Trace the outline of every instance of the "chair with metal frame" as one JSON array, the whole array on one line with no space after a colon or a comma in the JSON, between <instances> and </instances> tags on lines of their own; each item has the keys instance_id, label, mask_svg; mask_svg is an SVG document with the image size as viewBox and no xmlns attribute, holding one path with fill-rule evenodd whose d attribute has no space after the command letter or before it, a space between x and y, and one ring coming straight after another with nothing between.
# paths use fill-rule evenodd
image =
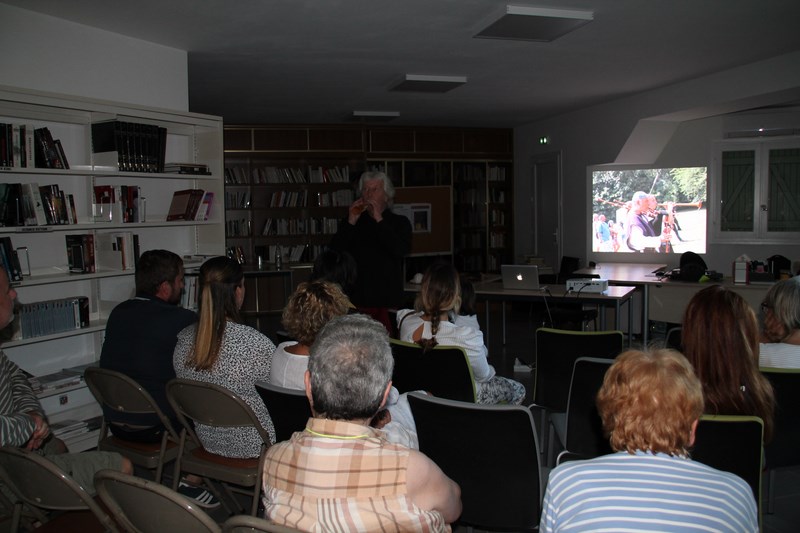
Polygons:
<instances>
[{"instance_id":1,"label":"chair with metal frame","mask_svg":"<svg viewBox=\"0 0 800 533\"><path fill-rule=\"evenodd\" d=\"M95 474L95 485L100 499L126 531L141 533L160 533L165 531L207 533L220 533L220 527L213 519L184 496L156 482L110 470L101 470Z\"/></svg>"},{"instance_id":2,"label":"chair with metal frame","mask_svg":"<svg viewBox=\"0 0 800 533\"><path fill-rule=\"evenodd\" d=\"M624 344L624 334L618 330L591 332L538 328L535 335L536 364L534 370L534 380L533 403L528 407L533 411L538 413L540 426L540 439L547 442L548 458L553 458L554 434L548 431L551 420L563 419L559 423L563 424L567 407L571 380L575 361L581 357L614 358L622 352Z\"/></svg>"},{"instance_id":3,"label":"chair with metal frame","mask_svg":"<svg viewBox=\"0 0 800 533\"><path fill-rule=\"evenodd\" d=\"M151 470L155 470L154 478L156 482L161 482L164 465L177 457L179 436L172 424L149 393L136 381L120 372L91 366L85 370L84 377L89 389L105 411L113 411L121 414L148 415L157 419L164 428L160 442L153 443L130 441L108 433L110 423L104 415L98 440L98 450L116 452L128 457L133 464ZM124 426L131 429L139 429L133 426Z\"/></svg>"},{"instance_id":4,"label":"chair with metal frame","mask_svg":"<svg viewBox=\"0 0 800 533\"><path fill-rule=\"evenodd\" d=\"M776 470L786 467L800 465L800 398L800 369L761 367L761 372L769 380L773 387L776 400L776 406L772 441L765 445L765 467L768 473L767 486L767 513L774 513L775 494L774 489Z\"/></svg>"},{"instance_id":5,"label":"chair with metal frame","mask_svg":"<svg viewBox=\"0 0 800 533\"><path fill-rule=\"evenodd\" d=\"M454 346L437 346L426 352L422 347L415 343L390 338L392 354L394 358L393 385L400 393L423 390L437 397L476 403L476 393L473 372L464 348Z\"/></svg>"},{"instance_id":6,"label":"chair with metal frame","mask_svg":"<svg viewBox=\"0 0 800 533\"><path fill-rule=\"evenodd\" d=\"M16 497L10 529L14 533L19 530L22 519L23 506L33 511L36 518L45 523L43 527L53 531L107 531L116 532L120 529L86 490L51 461L33 452L13 447L1 447L0 452L0 478Z\"/></svg>"},{"instance_id":7,"label":"chair with metal frame","mask_svg":"<svg viewBox=\"0 0 800 533\"><path fill-rule=\"evenodd\" d=\"M588 459L608 454L613 452L602 426L602 421L596 407L596 396L602 386L606 372L613 363L613 359L581 357L575 361L569 393L565 422L565 426L553 425L565 449L558 455L557 464L573 459Z\"/></svg>"},{"instance_id":8,"label":"chair with metal frame","mask_svg":"<svg viewBox=\"0 0 800 533\"><path fill-rule=\"evenodd\" d=\"M264 381L256 381L255 386L256 390L264 402L272 420L276 436L276 442L281 442L289 439L295 431L303 431L310 416L312 416L309 402L304 390L284 388Z\"/></svg>"},{"instance_id":9,"label":"chair with metal frame","mask_svg":"<svg viewBox=\"0 0 800 533\"><path fill-rule=\"evenodd\" d=\"M434 397L413 391L408 396L418 435L420 450L437 464L447 476L460 485L463 508L458 524L482 530L511 531L532 531L538 527L541 512L542 486L539 446L532 414L526 407L507 405L482 405Z\"/></svg>"},{"instance_id":10,"label":"chair with metal frame","mask_svg":"<svg viewBox=\"0 0 800 533\"><path fill-rule=\"evenodd\" d=\"M258 506L265 453L271 442L269 436L248 404L235 393L221 386L205 382L176 378L167 383L167 396L182 426L173 479L173 490L177 489L178 480L183 472L200 476L207 486L233 515L233 510L216 488L211 480L220 482L229 499L242 511L232 492L251 494L240 487L252 488L252 500L250 514L255 515ZM205 449L194 428L195 423L213 427L253 427L262 439L260 456L250 458L231 458L212 453Z\"/></svg>"}]
</instances>

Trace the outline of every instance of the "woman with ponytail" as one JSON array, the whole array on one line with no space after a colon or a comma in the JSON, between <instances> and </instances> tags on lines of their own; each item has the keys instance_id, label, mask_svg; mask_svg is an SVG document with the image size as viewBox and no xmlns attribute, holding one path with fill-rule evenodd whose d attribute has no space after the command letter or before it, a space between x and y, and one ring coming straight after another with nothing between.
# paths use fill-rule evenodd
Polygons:
<instances>
[{"instance_id":1,"label":"woman with ponytail","mask_svg":"<svg viewBox=\"0 0 800 533\"><path fill-rule=\"evenodd\" d=\"M401 340L415 342L427 350L437 345L456 346L464 348L469 359L476 385L477 401L482 404L496 404L500 403L519 404L525 399L525 388L521 383L496 375L495 370L487 361L488 350L484 344L482 332L478 328L456 324L451 321L451 315L458 315L461 302L460 282L459 275L455 268L449 263L436 263L427 270L423 277L420 292L415 303L415 310L408 309L399 311L397 315L399 336Z\"/></svg>"},{"instance_id":2,"label":"woman with ponytail","mask_svg":"<svg viewBox=\"0 0 800 533\"><path fill-rule=\"evenodd\" d=\"M273 425L265 406L253 386L256 381L269 379L272 355L276 347L271 340L256 330L240 323L240 309L245 296L244 277L241 266L233 259L221 256L208 259L200 268L198 288L198 322L179 332L173 361L177 377L216 384L235 392L252 408L273 442L275 438ZM210 428L198 424L195 430L207 451L228 457L243 458L257 457L260 453L261 439L254 428Z\"/></svg>"}]
</instances>

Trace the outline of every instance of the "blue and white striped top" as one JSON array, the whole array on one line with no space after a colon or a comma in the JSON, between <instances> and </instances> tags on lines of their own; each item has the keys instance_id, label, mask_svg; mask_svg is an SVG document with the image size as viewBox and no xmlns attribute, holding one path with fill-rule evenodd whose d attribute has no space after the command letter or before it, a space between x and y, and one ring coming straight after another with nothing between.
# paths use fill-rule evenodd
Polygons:
<instances>
[{"instance_id":1,"label":"blue and white striped top","mask_svg":"<svg viewBox=\"0 0 800 533\"><path fill-rule=\"evenodd\" d=\"M758 532L758 521L755 501L749 485L736 475L720 471L689 459L662 454L619 452L589 460L564 463L552 471L545 494L539 532L600 532L604 531L625 532L659 531L666 532Z\"/></svg>"}]
</instances>

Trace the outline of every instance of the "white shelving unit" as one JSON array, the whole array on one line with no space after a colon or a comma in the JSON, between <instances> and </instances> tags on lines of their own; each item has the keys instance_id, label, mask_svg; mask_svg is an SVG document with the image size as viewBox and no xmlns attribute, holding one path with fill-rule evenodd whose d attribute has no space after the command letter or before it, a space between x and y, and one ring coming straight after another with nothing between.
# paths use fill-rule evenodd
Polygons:
<instances>
[{"instance_id":1,"label":"white shelving unit","mask_svg":"<svg viewBox=\"0 0 800 533\"><path fill-rule=\"evenodd\" d=\"M222 255L225 250L223 154L223 123L220 117L139 106L0 86L0 122L47 127L62 144L69 164L70 170L0 167L0 181L8 183L56 184L66 193L74 195L79 223L68 225L0 227L0 236L9 236L15 248L27 247L32 274L13 284L22 303L72 296L88 296L90 304L90 327L47 336L5 342L2 348L12 361L33 375L45 375L65 368L97 361L101 350L105 322L114 306L134 295L134 270L100 270L92 274L73 274L68 270L65 235L73 234L129 231L139 235L140 251L162 247L184 256ZM211 175L119 172L109 167L108 153L101 158L92 153L91 123L114 120L161 126L167 129L166 161L207 164ZM146 223L94 222L92 207L94 185L116 185L141 186L141 196L146 198ZM43 397L42 402L51 422L72 418L84 419L101 413L85 386ZM209 220L165 222L173 191L196 188L214 192L215 197ZM197 266L187 260L187 267Z\"/></svg>"}]
</instances>

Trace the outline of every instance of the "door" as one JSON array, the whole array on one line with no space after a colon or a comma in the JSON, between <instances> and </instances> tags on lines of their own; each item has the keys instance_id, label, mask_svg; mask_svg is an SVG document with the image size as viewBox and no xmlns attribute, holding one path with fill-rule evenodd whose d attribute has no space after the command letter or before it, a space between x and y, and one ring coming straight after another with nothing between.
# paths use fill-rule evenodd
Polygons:
<instances>
[{"instance_id":1,"label":"door","mask_svg":"<svg viewBox=\"0 0 800 533\"><path fill-rule=\"evenodd\" d=\"M534 156L532 163L532 176L533 182L531 204L533 235L533 249L536 256L544 259L545 264L552 267L554 274L558 272L561 257L562 241L561 235L562 217L561 155L558 151L550 153Z\"/></svg>"}]
</instances>

